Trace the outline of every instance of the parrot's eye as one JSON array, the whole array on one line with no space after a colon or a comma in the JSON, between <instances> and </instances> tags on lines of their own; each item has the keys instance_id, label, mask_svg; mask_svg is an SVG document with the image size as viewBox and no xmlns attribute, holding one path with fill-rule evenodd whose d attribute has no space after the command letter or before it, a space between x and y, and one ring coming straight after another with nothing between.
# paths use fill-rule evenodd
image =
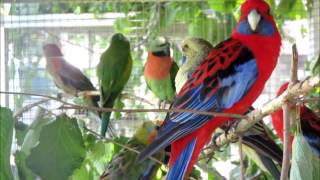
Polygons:
<instances>
[{"instance_id":1,"label":"parrot's eye","mask_svg":"<svg viewBox=\"0 0 320 180\"><path fill-rule=\"evenodd\" d=\"M267 15L270 16L271 14L271 13L270 9L267 9Z\"/></svg>"}]
</instances>

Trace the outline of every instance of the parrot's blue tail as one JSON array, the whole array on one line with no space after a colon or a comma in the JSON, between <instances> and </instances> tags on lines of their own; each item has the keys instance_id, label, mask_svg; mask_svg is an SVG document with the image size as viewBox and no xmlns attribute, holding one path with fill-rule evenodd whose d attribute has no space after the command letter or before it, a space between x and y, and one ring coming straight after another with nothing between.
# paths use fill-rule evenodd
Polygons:
<instances>
[{"instance_id":1,"label":"parrot's blue tail","mask_svg":"<svg viewBox=\"0 0 320 180\"><path fill-rule=\"evenodd\" d=\"M185 175L187 171L188 166L190 162L196 143L196 139L193 139L185 148L183 151L174 163L173 167L170 170L167 177L167 180L183 180Z\"/></svg>"}]
</instances>

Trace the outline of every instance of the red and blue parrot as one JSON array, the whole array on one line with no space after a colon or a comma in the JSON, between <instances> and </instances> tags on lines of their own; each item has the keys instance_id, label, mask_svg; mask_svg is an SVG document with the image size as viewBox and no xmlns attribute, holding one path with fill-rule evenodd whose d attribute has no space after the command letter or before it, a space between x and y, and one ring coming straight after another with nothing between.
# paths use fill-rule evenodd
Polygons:
<instances>
[{"instance_id":1,"label":"red and blue parrot","mask_svg":"<svg viewBox=\"0 0 320 180\"><path fill-rule=\"evenodd\" d=\"M320 158L320 117L319 117L310 109L304 105L300 105L300 119L302 134L305 139L308 143L311 148L312 152L318 157ZM281 109L271 114L272 119L272 123L277 134L282 141L283 139L283 110ZM281 95L288 87L288 82L282 85L279 89L277 93L277 96ZM290 134L289 139L291 145L293 141L293 134Z\"/></svg>"},{"instance_id":2,"label":"red and blue parrot","mask_svg":"<svg viewBox=\"0 0 320 180\"><path fill-rule=\"evenodd\" d=\"M268 80L276 65L280 50L281 42L281 38L275 23L268 4L262 0L247 0L241 6L241 13L239 21L232 33L231 37L215 46L204 61L196 67L190 78L183 86L175 98L171 108L187 109L205 111L244 114L261 93L267 80ZM164 123L161 127L157 136L153 142L143 151L139 154L139 160L141 161L171 144L171 151L169 164L170 170L166 179L173 180L183 179L187 177L196 161L201 150L209 141L214 130L225 122L232 119L227 117L215 117L188 112L168 113Z\"/></svg>"}]
</instances>

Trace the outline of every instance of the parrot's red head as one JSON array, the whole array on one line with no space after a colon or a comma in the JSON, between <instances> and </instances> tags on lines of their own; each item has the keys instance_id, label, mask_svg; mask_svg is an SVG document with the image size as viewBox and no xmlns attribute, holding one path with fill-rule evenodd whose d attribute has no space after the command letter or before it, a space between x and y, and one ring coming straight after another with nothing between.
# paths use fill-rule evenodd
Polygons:
<instances>
[{"instance_id":1,"label":"parrot's red head","mask_svg":"<svg viewBox=\"0 0 320 180\"><path fill-rule=\"evenodd\" d=\"M55 44L47 44L43 46L43 51L46 58L53 57L59 57L63 56L63 55L59 47Z\"/></svg>"},{"instance_id":2,"label":"parrot's red head","mask_svg":"<svg viewBox=\"0 0 320 180\"><path fill-rule=\"evenodd\" d=\"M242 35L253 35L253 34L265 36L271 36L279 33L276 27L274 19L271 13L270 7L269 6L265 1L261 0L247 0L242 4L241 9L241 13L238 25L234 31L234 33L236 32Z\"/></svg>"}]
</instances>

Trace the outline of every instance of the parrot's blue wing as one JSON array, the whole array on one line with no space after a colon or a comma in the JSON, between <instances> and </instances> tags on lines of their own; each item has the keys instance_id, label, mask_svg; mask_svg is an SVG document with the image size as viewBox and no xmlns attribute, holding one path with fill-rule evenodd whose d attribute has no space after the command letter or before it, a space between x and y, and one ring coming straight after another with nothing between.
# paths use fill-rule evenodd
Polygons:
<instances>
[{"instance_id":1,"label":"parrot's blue wing","mask_svg":"<svg viewBox=\"0 0 320 180\"><path fill-rule=\"evenodd\" d=\"M198 111L209 111L220 112L230 107L241 99L248 91L252 86L256 80L258 75L258 71L256 61L250 50L242 45L236 44L232 47L234 52L238 53L234 60L226 67L214 61L216 59L220 60L225 57L222 49L216 47L213 51L223 52L211 58L209 57L196 69L191 78L184 86L172 104L172 108L197 110ZM194 131L212 118L212 116L198 114L187 112L181 113L169 113L163 125L160 129L158 135L152 144L144 151L140 154L139 158L142 159L149 156L154 153L170 144L174 141ZM199 77L203 79L195 86L188 85L198 81ZM207 73L213 69L217 70L213 73ZM202 78L203 74L205 74L206 78ZM215 64L212 67L211 64ZM203 70L202 67L206 67Z\"/></svg>"}]
</instances>

